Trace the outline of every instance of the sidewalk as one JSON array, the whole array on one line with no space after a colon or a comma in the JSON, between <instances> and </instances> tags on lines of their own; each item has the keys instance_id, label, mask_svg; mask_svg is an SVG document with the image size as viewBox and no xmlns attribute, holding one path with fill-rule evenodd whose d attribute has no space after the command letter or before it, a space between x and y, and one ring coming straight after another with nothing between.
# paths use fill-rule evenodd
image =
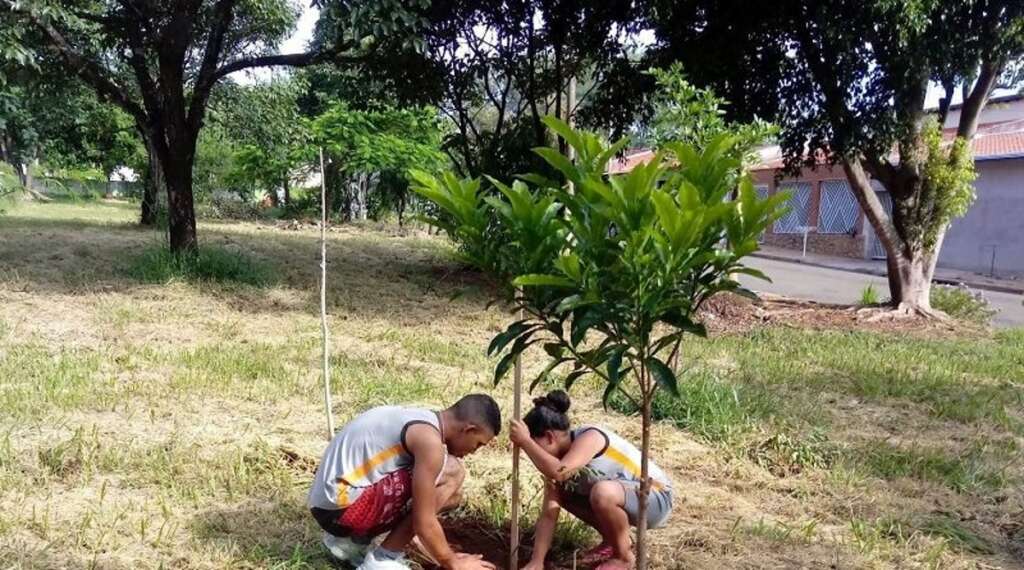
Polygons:
<instances>
[{"instance_id":1,"label":"sidewalk","mask_svg":"<svg viewBox=\"0 0 1024 570\"><path fill-rule=\"evenodd\" d=\"M886 276L886 261L851 258L810 253L803 257L799 251L762 244L761 249L752 255L778 261L805 264L811 266L879 276ZM971 288L1014 294L1024 294L1024 279L1014 279L994 278L986 275L959 270L947 269L939 267L936 271L933 281L938 283L953 284L961 283Z\"/></svg>"}]
</instances>

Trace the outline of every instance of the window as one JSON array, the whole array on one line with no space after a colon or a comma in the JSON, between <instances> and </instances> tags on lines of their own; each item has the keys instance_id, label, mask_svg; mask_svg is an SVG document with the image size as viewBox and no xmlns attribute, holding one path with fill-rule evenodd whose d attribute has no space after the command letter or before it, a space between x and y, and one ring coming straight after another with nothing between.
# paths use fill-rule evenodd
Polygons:
<instances>
[{"instance_id":1,"label":"window","mask_svg":"<svg viewBox=\"0 0 1024 570\"><path fill-rule=\"evenodd\" d=\"M778 185L778 192L787 192L791 194L790 199L786 205L790 209L785 215L775 222L774 233L781 234L801 233L801 227L808 226L810 218L810 204L812 184L807 182L785 182Z\"/></svg>"},{"instance_id":2,"label":"window","mask_svg":"<svg viewBox=\"0 0 1024 570\"><path fill-rule=\"evenodd\" d=\"M770 189L768 185L764 184L756 184L754 188L756 195L759 200L763 200L768 198L770 194ZM764 242L764 231L758 236L757 240L759 244Z\"/></svg>"},{"instance_id":3,"label":"window","mask_svg":"<svg viewBox=\"0 0 1024 570\"><path fill-rule=\"evenodd\" d=\"M859 207L847 180L828 180L822 182L819 209L818 232L826 234L845 234L852 233L856 225L859 212Z\"/></svg>"}]
</instances>

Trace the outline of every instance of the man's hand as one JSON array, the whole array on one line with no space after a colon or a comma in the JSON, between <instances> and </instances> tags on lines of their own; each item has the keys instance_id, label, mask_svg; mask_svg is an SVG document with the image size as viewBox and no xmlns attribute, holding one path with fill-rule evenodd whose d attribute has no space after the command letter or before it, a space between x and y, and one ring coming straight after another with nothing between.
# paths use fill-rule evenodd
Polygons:
<instances>
[{"instance_id":1,"label":"man's hand","mask_svg":"<svg viewBox=\"0 0 1024 570\"><path fill-rule=\"evenodd\" d=\"M482 559L482 555L478 555L463 553L456 553L447 567L450 570L496 570L495 565Z\"/></svg>"},{"instance_id":2,"label":"man's hand","mask_svg":"<svg viewBox=\"0 0 1024 570\"><path fill-rule=\"evenodd\" d=\"M544 570L544 561L537 561L531 560L528 564L522 567L521 570Z\"/></svg>"},{"instance_id":3,"label":"man's hand","mask_svg":"<svg viewBox=\"0 0 1024 570\"><path fill-rule=\"evenodd\" d=\"M510 420L510 439L512 443L521 447L531 440L529 430L524 422L520 420Z\"/></svg>"}]
</instances>

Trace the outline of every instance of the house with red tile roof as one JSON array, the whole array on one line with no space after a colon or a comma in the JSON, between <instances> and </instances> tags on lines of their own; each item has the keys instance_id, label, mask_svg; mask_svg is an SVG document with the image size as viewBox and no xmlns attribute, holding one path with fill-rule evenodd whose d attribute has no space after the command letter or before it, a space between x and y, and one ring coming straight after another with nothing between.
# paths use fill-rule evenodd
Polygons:
<instances>
[{"instance_id":1,"label":"house with red tile roof","mask_svg":"<svg viewBox=\"0 0 1024 570\"><path fill-rule=\"evenodd\" d=\"M978 176L976 182L976 201L964 217L954 220L947 234L938 263L942 267L1006 276L1024 276L1024 96L1013 95L993 99L982 113L978 130L972 144ZM782 191L791 192L790 212L771 227L762 238L765 243L778 247L802 249L806 231L808 252L859 258L885 259L885 252L854 196L841 166L828 164L823 160L815 168L805 168L796 176L785 174L778 146L761 150L761 163L750 170L759 194L768 195ZM650 160L655 155L650 149L635 149L609 164L609 173L623 173ZM958 120L959 106L952 106L944 128L951 139ZM882 185L876 185L876 191L885 206L892 204Z\"/></svg>"}]
</instances>

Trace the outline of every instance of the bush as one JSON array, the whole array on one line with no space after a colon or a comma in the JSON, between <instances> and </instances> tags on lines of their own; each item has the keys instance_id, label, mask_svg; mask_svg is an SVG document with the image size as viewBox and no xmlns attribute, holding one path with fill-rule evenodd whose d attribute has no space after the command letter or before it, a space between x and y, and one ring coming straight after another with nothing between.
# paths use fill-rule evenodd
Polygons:
<instances>
[{"instance_id":1,"label":"bush","mask_svg":"<svg viewBox=\"0 0 1024 570\"><path fill-rule=\"evenodd\" d=\"M234 220L255 220L260 218L262 213L259 205L243 199L232 196L217 195L206 200L197 205L197 217L207 219Z\"/></svg>"},{"instance_id":2,"label":"bush","mask_svg":"<svg viewBox=\"0 0 1024 570\"><path fill-rule=\"evenodd\" d=\"M960 284L955 286L947 285L936 285L931 288L931 303L933 308L943 311L954 318L980 324L989 324L999 310L993 309L980 291L973 291L964 285Z\"/></svg>"},{"instance_id":3,"label":"bush","mask_svg":"<svg viewBox=\"0 0 1024 570\"><path fill-rule=\"evenodd\" d=\"M179 280L195 282L234 282L260 287L269 285L273 282L272 271L264 262L255 259L241 252L212 247L205 247L195 254L175 254L162 246L146 250L132 262L128 270L129 275L140 281L150 283L167 283Z\"/></svg>"}]
</instances>

